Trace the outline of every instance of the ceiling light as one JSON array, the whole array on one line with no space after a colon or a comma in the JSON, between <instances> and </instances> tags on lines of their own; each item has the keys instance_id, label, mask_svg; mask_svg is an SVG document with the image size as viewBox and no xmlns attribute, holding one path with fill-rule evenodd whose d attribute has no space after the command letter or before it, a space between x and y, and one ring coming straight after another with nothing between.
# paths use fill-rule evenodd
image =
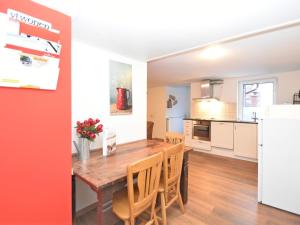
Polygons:
<instances>
[{"instance_id":1,"label":"ceiling light","mask_svg":"<svg viewBox=\"0 0 300 225\"><path fill-rule=\"evenodd\" d=\"M219 46L211 46L213 47L209 47L201 51L200 55L199 56L204 59L212 60L220 58L225 56L226 54L227 56L227 51L223 48Z\"/></svg>"}]
</instances>

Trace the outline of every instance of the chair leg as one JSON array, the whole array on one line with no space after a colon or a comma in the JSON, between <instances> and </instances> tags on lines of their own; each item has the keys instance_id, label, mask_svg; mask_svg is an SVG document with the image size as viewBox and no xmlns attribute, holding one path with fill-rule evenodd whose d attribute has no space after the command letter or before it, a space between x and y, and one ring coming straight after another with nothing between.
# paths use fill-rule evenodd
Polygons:
<instances>
[{"instance_id":1,"label":"chair leg","mask_svg":"<svg viewBox=\"0 0 300 225\"><path fill-rule=\"evenodd\" d=\"M163 225L167 225L166 209L166 204L165 199L163 191L161 194L160 192L161 203L161 207L162 217Z\"/></svg>"},{"instance_id":2,"label":"chair leg","mask_svg":"<svg viewBox=\"0 0 300 225\"><path fill-rule=\"evenodd\" d=\"M130 218L130 225L134 225L135 223L135 219L134 218ZM128 225L129 225L129 224L128 223Z\"/></svg>"},{"instance_id":3,"label":"chair leg","mask_svg":"<svg viewBox=\"0 0 300 225\"><path fill-rule=\"evenodd\" d=\"M155 209L154 211L154 223L155 225L159 225L156 213Z\"/></svg>"},{"instance_id":4,"label":"chair leg","mask_svg":"<svg viewBox=\"0 0 300 225\"><path fill-rule=\"evenodd\" d=\"M185 211L182 199L181 194L179 191L178 194L177 203L179 204L181 212L184 213L185 213Z\"/></svg>"},{"instance_id":5,"label":"chair leg","mask_svg":"<svg viewBox=\"0 0 300 225\"><path fill-rule=\"evenodd\" d=\"M130 224L129 220L125 220L127 221L124 221L124 225L130 225Z\"/></svg>"}]
</instances>

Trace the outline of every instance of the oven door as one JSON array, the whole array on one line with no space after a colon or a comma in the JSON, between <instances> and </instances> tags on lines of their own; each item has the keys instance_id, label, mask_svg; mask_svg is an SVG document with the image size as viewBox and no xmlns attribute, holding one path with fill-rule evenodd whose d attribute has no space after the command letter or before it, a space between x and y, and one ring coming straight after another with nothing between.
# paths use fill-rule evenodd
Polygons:
<instances>
[{"instance_id":1,"label":"oven door","mask_svg":"<svg viewBox=\"0 0 300 225\"><path fill-rule=\"evenodd\" d=\"M198 124L194 124L193 127L193 139L209 141L210 139L210 126L208 125Z\"/></svg>"}]
</instances>

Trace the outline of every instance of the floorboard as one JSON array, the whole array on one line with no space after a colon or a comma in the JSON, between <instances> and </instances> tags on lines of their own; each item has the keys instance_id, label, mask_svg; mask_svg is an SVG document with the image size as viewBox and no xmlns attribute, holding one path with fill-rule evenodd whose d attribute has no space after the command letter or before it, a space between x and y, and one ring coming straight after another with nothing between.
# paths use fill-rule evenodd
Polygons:
<instances>
[{"instance_id":1,"label":"floorboard","mask_svg":"<svg viewBox=\"0 0 300 225\"><path fill-rule=\"evenodd\" d=\"M186 212L182 215L178 206L173 206L167 210L168 224L181 225L300 225L300 216L293 214L271 207L257 203L257 164L250 162L228 158L211 155L203 153L194 152L190 154L189 175L189 200L185 208ZM81 216L76 219L76 225L96 225L96 210L94 209L89 212Z\"/></svg>"}]
</instances>

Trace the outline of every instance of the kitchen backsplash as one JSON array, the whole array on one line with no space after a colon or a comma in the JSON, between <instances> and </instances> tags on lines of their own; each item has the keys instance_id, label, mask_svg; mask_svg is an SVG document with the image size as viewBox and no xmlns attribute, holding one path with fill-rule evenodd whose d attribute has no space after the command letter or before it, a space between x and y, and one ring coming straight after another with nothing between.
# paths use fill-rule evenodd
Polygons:
<instances>
[{"instance_id":1,"label":"kitchen backsplash","mask_svg":"<svg viewBox=\"0 0 300 225\"><path fill-rule=\"evenodd\" d=\"M193 102L192 107L193 109L191 110L192 114L191 116L194 118L199 118L212 119L210 118L219 119L233 120L237 119L237 108L235 103L227 103L219 101L215 101L214 100L210 101L205 101Z\"/></svg>"}]
</instances>

